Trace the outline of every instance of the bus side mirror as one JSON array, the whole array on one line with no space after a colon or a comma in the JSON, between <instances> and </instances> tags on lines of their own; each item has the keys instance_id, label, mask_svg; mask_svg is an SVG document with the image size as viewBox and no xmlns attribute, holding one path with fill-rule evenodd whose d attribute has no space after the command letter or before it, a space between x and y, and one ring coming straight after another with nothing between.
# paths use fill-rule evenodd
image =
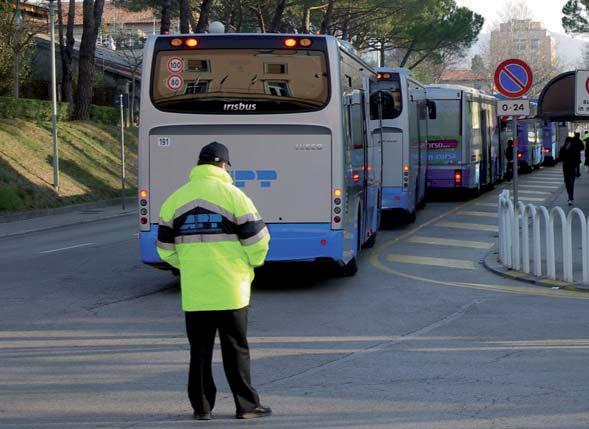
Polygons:
<instances>
[{"instance_id":1,"label":"bus side mirror","mask_svg":"<svg viewBox=\"0 0 589 429\"><path fill-rule=\"evenodd\" d=\"M437 118L437 114L436 103L428 100L427 103L428 114L428 118L431 120L435 120Z\"/></svg>"}]
</instances>

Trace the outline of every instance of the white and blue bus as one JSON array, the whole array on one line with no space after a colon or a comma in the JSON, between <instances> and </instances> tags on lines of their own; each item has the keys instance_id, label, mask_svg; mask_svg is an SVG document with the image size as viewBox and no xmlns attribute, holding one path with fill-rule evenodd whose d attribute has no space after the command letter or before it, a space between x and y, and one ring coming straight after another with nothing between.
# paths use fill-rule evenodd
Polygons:
<instances>
[{"instance_id":1,"label":"white and blue bus","mask_svg":"<svg viewBox=\"0 0 589 429\"><path fill-rule=\"evenodd\" d=\"M427 179L428 189L459 189L477 193L484 187L490 187L500 179L502 174L501 157L501 148L499 142L499 131L495 97L483 93L475 89L456 85L428 85L426 89L428 101L435 101L436 117L428 121L428 164Z\"/></svg>"},{"instance_id":2,"label":"white and blue bus","mask_svg":"<svg viewBox=\"0 0 589 429\"><path fill-rule=\"evenodd\" d=\"M400 220L414 221L416 210L425 204L427 153L427 105L425 88L415 79L408 69L379 67L377 71L377 79L371 86L370 134L375 141L383 140L383 170L382 205L383 215L390 215L393 220L395 215L400 214Z\"/></svg>"},{"instance_id":3,"label":"white and blue bus","mask_svg":"<svg viewBox=\"0 0 589 429\"><path fill-rule=\"evenodd\" d=\"M338 264L343 274L354 274L357 269L357 256L361 247L373 245L379 225L382 175L382 151L379 142L368 138L369 107L369 86L376 73L357 56L332 36L248 34L210 34L148 37L145 49L141 93L141 120L139 132L139 173L141 257L144 263L165 268L156 251L157 224L160 207L166 198L187 180L189 171L196 163L201 147L212 141L219 141L230 149L234 184L243 189L253 200L270 230L271 240L267 261L304 261L331 260Z\"/></svg>"}]
</instances>

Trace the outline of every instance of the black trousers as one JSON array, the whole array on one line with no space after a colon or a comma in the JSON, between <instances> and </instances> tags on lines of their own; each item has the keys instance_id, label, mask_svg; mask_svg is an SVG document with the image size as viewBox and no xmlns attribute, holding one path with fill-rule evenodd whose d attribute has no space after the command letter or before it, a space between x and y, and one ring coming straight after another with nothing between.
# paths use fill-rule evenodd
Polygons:
<instances>
[{"instance_id":1,"label":"black trousers","mask_svg":"<svg viewBox=\"0 0 589 429\"><path fill-rule=\"evenodd\" d=\"M569 200L574 200L574 185L576 177L576 169L575 165L569 166L565 166L563 163L563 172L565 184L568 194Z\"/></svg>"},{"instance_id":2,"label":"black trousers","mask_svg":"<svg viewBox=\"0 0 589 429\"><path fill-rule=\"evenodd\" d=\"M505 178L507 181L511 181L513 177L513 166L514 166L513 162L509 162L508 160L507 167Z\"/></svg>"},{"instance_id":3,"label":"black trousers","mask_svg":"<svg viewBox=\"0 0 589 429\"><path fill-rule=\"evenodd\" d=\"M258 394L251 384L250 371L250 357L247 339L248 307L236 310L185 312L187 334L190 345L190 363L188 387L188 396L194 411L201 414L211 412L215 404L216 389L212 374L212 364L213 350L216 334L218 330L221 343L223 365L226 376L234 397L237 412L245 412L253 410L260 405Z\"/></svg>"}]
</instances>

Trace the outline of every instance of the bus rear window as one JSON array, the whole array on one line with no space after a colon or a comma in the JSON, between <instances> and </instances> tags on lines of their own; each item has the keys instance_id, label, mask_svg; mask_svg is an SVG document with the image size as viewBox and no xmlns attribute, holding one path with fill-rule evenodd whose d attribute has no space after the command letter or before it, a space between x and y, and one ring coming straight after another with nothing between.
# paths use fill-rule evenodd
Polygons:
<instances>
[{"instance_id":1,"label":"bus rear window","mask_svg":"<svg viewBox=\"0 0 589 429\"><path fill-rule=\"evenodd\" d=\"M168 112L187 113L227 114L254 113L287 113L304 112L320 110L327 104L329 96L329 81L325 55L322 51L273 49L204 49L185 51L162 51L157 53L154 63L151 91L152 102L157 109Z\"/></svg>"},{"instance_id":2,"label":"bus rear window","mask_svg":"<svg viewBox=\"0 0 589 429\"><path fill-rule=\"evenodd\" d=\"M379 102L382 103L382 119L394 119L401 115L402 109L402 99L401 95L400 82L398 81L383 81L374 83L371 87L371 93L370 101L371 105L370 112L371 120L379 119Z\"/></svg>"}]
</instances>

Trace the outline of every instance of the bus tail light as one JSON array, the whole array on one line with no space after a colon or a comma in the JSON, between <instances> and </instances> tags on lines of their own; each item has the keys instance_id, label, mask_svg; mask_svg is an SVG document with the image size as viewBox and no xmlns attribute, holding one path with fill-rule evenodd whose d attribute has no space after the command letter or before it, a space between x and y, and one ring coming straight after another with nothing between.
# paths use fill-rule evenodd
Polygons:
<instances>
[{"instance_id":1,"label":"bus tail light","mask_svg":"<svg viewBox=\"0 0 589 429\"><path fill-rule=\"evenodd\" d=\"M339 224L341 221L341 217L339 216L334 216L333 221L335 222L333 223Z\"/></svg>"},{"instance_id":2,"label":"bus tail light","mask_svg":"<svg viewBox=\"0 0 589 429\"><path fill-rule=\"evenodd\" d=\"M147 225L148 223L148 217L149 211L147 205L148 207L148 191L144 189L140 189L139 192L139 201L140 207L139 211L140 215L140 224L143 225Z\"/></svg>"},{"instance_id":3,"label":"bus tail light","mask_svg":"<svg viewBox=\"0 0 589 429\"><path fill-rule=\"evenodd\" d=\"M518 153L517 156L518 159L522 159L523 157L523 153Z\"/></svg>"},{"instance_id":4,"label":"bus tail light","mask_svg":"<svg viewBox=\"0 0 589 429\"><path fill-rule=\"evenodd\" d=\"M548 153L552 151L548 148L544 148L544 153Z\"/></svg>"},{"instance_id":5,"label":"bus tail light","mask_svg":"<svg viewBox=\"0 0 589 429\"><path fill-rule=\"evenodd\" d=\"M356 172L352 174L352 178L353 182L357 183L358 181L359 183L360 178L360 174Z\"/></svg>"},{"instance_id":6,"label":"bus tail light","mask_svg":"<svg viewBox=\"0 0 589 429\"><path fill-rule=\"evenodd\" d=\"M455 170L454 175L454 180L455 186L461 186L462 184L462 174L461 170Z\"/></svg>"}]
</instances>

